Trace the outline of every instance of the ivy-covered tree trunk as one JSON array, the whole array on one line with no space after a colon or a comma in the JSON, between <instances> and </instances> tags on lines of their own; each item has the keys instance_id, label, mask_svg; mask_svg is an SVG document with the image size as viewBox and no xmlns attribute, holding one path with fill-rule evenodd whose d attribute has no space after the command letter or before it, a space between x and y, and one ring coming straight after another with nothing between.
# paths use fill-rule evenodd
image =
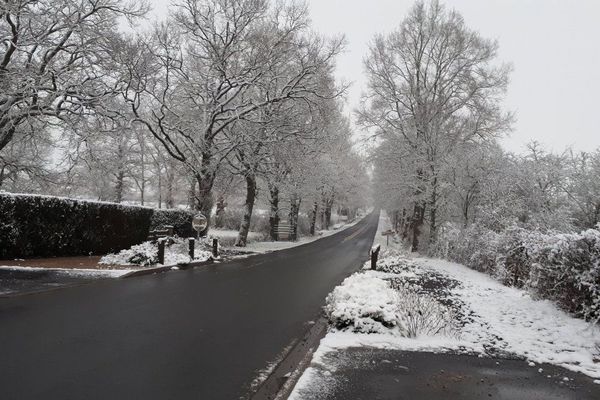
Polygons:
<instances>
[{"instance_id":1,"label":"ivy-covered tree trunk","mask_svg":"<svg viewBox=\"0 0 600 400\"><path fill-rule=\"evenodd\" d=\"M270 208L269 222L270 228L270 236L271 240L275 241L279 240L278 239L277 231L279 223L279 217L278 213L279 209L278 207L279 203L279 190L277 186L273 185L269 185L269 190L270 198L269 196Z\"/></svg>"},{"instance_id":2,"label":"ivy-covered tree trunk","mask_svg":"<svg viewBox=\"0 0 600 400\"><path fill-rule=\"evenodd\" d=\"M205 230L199 234L204 237L209 231L212 209L214 201L212 191L215 178L215 174L211 167L211 154L205 153L204 152L202 160L202 165L199 173L194 174L198 185L198 189L196 197L196 210L202 213L207 218L207 226Z\"/></svg>"},{"instance_id":3,"label":"ivy-covered tree trunk","mask_svg":"<svg viewBox=\"0 0 600 400\"><path fill-rule=\"evenodd\" d=\"M245 247L247 243L247 239L250 227L251 219L253 211L253 207L255 202L257 188L256 179L254 175L248 174L245 179L246 181L246 198L244 206L244 213L242 221L235 244L235 246L240 247Z\"/></svg>"}]
</instances>

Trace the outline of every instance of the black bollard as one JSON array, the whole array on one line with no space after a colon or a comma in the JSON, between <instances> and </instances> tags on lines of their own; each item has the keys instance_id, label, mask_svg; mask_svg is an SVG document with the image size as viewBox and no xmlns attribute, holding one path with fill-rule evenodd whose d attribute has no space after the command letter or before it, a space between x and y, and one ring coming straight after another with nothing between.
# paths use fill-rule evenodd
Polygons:
<instances>
[{"instance_id":1,"label":"black bollard","mask_svg":"<svg viewBox=\"0 0 600 400\"><path fill-rule=\"evenodd\" d=\"M381 246L378 243L378 245L372 248L370 253L371 257L371 268L372 270L376 270L377 268L377 262L380 249Z\"/></svg>"},{"instance_id":2,"label":"black bollard","mask_svg":"<svg viewBox=\"0 0 600 400\"><path fill-rule=\"evenodd\" d=\"M218 239L216 238L214 238L212 244L212 251L213 257L217 258L219 256L218 249Z\"/></svg>"},{"instance_id":3,"label":"black bollard","mask_svg":"<svg viewBox=\"0 0 600 400\"><path fill-rule=\"evenodd\" d=\"M195 239L193 238L189 238L189 255L191 260L193 261L195 256Z\"/></svg>"},{"instance_id":4,"label":"black bollard","mask_svg":"<svg viewBox=\"0 0 600 400\"><path fill-rule=\"evenodd\" d=\"M165 246L165 242L166 242L165 238L160 238L158 241L158 263L164 265Z\"/></svg>"}]
</instances>

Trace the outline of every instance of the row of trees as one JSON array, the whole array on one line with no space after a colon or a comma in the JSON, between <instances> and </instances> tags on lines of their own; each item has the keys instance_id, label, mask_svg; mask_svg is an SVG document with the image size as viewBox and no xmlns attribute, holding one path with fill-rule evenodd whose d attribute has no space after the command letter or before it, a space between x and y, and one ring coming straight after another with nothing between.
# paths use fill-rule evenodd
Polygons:
<instances>
[{"instance_id":1,"label":"row of trees","mask_svg":"<svg viewBox=\"0 0 600 400\"><path fill-rule=\"evenodd\" d=\"M114 29L124 18L132 22L146 14L148 7L144 2L109 0L75 1L24 0L1 3L0 30L4 45L0 57L0 189L58 192L120 202L135 195L142 205L152 193L159 204L171 207L183 202L210 217L216 197L223 197L234 188L245 187L245 209L237 243L244 246L259 191L266 194L271 210L271 231L276 232L282 200L290 205L286 216L296 226L301 207L311 211L313 230L319 212L326 220L335 202L354 207L365 201L366 174L360 158L352 151L350 125L341 112L341 96L346 88L334 80L335 57L343 50L343 38L325 38L311 30L306 6L297 2L258 0L182 0L175 2L167 19L149 30L126 35Z\"/></svg>"},{"instance_id":2,"label":"row of trees","mask_svg":"<svg viewBox=\"0 0 600 400\"><path fill-rule=\"evenodd\" d=\"M426 248L426 244L435 242L439 227L447 221L465 227L475 222L498 233L513 224L532 230L568 232L595 227L600 221L600 187L597 181L600 171L600 151L589 153L564 152L560 154L548 152L539 143L531 143L524 154L512 154L502 150L496 139L510 130L512 115L503 111L501 105L509 80L510 66L496 61L498 44L469 29L456 11L449 10L436 1L418 2L396 31L386 36L377 36L371 45L365 64L369 85L359 115L360 121L374 137L377 145L373 151L375 192L382 207L391 211L396 227L410 244L413 251Z\"/></svg>"}]
</instances>

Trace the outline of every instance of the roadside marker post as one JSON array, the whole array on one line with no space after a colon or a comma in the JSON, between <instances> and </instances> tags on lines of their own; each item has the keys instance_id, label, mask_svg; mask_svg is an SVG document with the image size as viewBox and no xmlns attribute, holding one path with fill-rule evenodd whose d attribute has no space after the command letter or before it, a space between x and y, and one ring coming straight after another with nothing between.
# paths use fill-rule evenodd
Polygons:
<instances>
[{"instance_id":1,"label":"roadside marker post","mask_svg":"<svg viewBox=\"0 0 600 400\"><path fill-rule=\"evenodd\" d=\"M378 244L378 245L372 248L370 252L371 260L371 270L375 270L377 269L377 265L378 257L380 251L381 245Z\"/></svg>"},{"instance_id":2,"label":"roadside marker post","mask_svg":"<svg viewBox=\"0 0 600 400\"><path fill-rule=\"evenodd\" d=\"M218 240L217 238L213 238L212 247L212 251L213 257L217 258L219 256L218 249Z\"/></svg>"},{"instance_id":3,"label":"roadside marker post","mask_svg":"<svg viewBox=\"0 0 600 400\"><path fill-rule=\"evenodd\" d=\"M158 241L158 263L164 265L165 247L166 239L164 238L160 238Z\"/></svg>"},{"instance_id":4,"label":"roadside marker post","mask_svg":"<svg viewBox=\"0 0 600 400\"><path fill-rule=\"evenodd\" d=\"M389 247L389 237L394 234L394 231L392 230L389 230L382 232L381 235L386 237L386 247Z\"/></svg>"},{"instance_id":5,"label":"roadside marker post","mask_svg":"<svg viewBox=\"0 0 600 400\"><path fill-rule=\"evenodd\" d=\"M191 260L193 261L195 256L195 239L193 238L189 238L189 255Z\"/></svg>"}]
</instances>

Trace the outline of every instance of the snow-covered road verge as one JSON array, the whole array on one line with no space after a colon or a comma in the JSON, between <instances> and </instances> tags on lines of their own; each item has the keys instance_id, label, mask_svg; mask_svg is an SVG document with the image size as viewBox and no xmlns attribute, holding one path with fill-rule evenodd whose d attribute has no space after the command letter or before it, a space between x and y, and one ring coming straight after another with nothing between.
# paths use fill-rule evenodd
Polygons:
<instances>
[{"instance_id":1,"label":"snow-covered road verge","mask_svg":"<svg viewBox=\"0 0 600 400\"><path fill-rule=\"evenodd\" d=\"M550 301L533 299L526 291L505 286L486 275L461 265L438 259L408 257L396 243L385 246L386 238L379 233L385 229L386 217L383 213L374 243L383 245L377 271L367 270L369 263L365 263L365 269L349 277L328 296L325 311L332 327L314 354L311 365L299 380L290 399L302 398L301 393L318 377L335 373L336 367L328 355L341 350L356 347L371 347L380 349L442 353L449 352L499 358L523 359L531 367L543 373L538 364L551 364L587 375L600 385L600 327L567 314Z\"/></svg>"},{"instance_id":2,"label":"snow-covered road verge","mask_svg":"<svg viewBox=\"0 0 600 400\"><path fill-rule=\"evenodd\" d=\"M471 344L472 348L481 353L493 353L499 351L520 356L534 363L550 363L600 379L600 327L591 323L573 317L558 309L556 305L547 300L535 300L525 291L504 286L486 275L461 265L442 260L421 258L415 260L425 274L433 272L446 276L461 283L450 291L450 298L463 304L463 308L470 313L461 321L460 337Z\"/></svg>"}]
</instances>

